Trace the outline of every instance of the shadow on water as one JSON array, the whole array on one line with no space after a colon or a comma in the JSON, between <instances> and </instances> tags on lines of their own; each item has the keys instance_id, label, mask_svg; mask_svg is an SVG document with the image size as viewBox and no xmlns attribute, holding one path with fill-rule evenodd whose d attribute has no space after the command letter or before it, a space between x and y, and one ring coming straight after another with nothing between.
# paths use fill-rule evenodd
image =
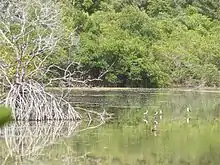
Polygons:
<instances>
[{"instance_id":1,"label":"shadow on water","mask_svg":"<svg viewBox=\"0 0 220 165\"><path fill-rule=\"evenodd\" d=\"M68 96L69 101L76 106L85 107L92 110L101 111L104 109L110 113L114 113L115 118L100 127L83 131L87 123L63 122L32 122L28 123L24 122L13 123L8 126L0 130L0 144L1 148L0 153L0 164L16 164L49 165L70 165L74 164L79 165L212 165L219 164L220 160L220 93L175 91L155 91L142 90L132 91L93 91L75 91ZM157 120L157 137L152 130L154 121ZM156 120L155 113L161 110L163 113L160 119L160 115ZM147 112L147 117L143 115ZM149 122L144 122L145 118Z\"/></svg>"}]
</instances>

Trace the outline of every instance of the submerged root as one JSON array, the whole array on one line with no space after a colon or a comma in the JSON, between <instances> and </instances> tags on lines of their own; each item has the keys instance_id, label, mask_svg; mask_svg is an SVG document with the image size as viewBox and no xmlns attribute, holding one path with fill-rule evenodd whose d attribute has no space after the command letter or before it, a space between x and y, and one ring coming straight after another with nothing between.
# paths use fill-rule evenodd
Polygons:
<instances>
[{"instance_id":1,"label":"submerged root","mask_svg":"<svg viewBox=\"0 0 220 165\"><path fill-rule=\"evenodd\" d=\"M43 86L36 82L24 82L19 84L15 84L10 90L6 98L5 104L11 107L12 109L12 116L14 120L34 121L51 120L76 120L81 119L81 115L71 106L71 104L62 98L58 98L45 91Z\"/></svg>"}]
</instances>

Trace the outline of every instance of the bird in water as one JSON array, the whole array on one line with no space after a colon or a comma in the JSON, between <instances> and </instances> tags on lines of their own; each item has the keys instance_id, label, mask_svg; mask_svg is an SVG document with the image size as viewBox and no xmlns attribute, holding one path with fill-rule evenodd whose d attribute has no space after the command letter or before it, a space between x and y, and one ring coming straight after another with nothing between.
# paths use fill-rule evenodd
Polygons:
<instances>
[{"instance_id":1,"label":"bird in water","mask_svg":"<svg viewBox=\"0 0 220 165\"><path fill-rule=\"evenodd\" d=\"M144 114L144 116L145 118L148 114L148 110L146 110Z\"/></svg>"},{"instance_id":2,"label":"bird in water","mask_svg":"<svg viewBox=\"0 0 220 165\"><path fill-rule=\"evenodd\" d=\"M144 112L144 117L143 121L147 124L149 124L148 119L148 110L146 110L145 114Z\"/></svg>"},{"instance_id":3,"label":"bird in water","mask_svg":"<svg viewBox=\"0 0 220 165\"><path fill-rule=\"evenodd\" d=\"M157 131L157 128L158 122L155 120L154 119L152 131L153 132Z\"/></svg>"},{"instance_id":4,"label":"bird in water","mask_svg":"<svg viewBox=\"0 0 220 165\"><path fill-rule=\"evenodd\" d=\"M161 109L159 112L159 119L162 120L162 117L163 113Z\"/></svg>"},{"instance_id":5,"label":"bird in water","mask_svg":"<svg viewBox=\"0 0 220 165\"><path fill-rule=\"evenodd\" d=\"M157 133L158 130L157 128L158 122L156 120L154 120L153 127L151 130L153 132L154 136L157 136L158 131Z\"/></svg>"},{"instance_id":6,"label":"bird in water","mask_svg":"<svg viewBox=\"0 0 220 165\"><path fill-rule=\"evenodd\" d=\"M186 110L187 114L186 119L186 123L189 123L191 118L190 115L191 110L188 106Z\"/></svg>"},{"instance_id":7,"label":"bird in water","mask_svg":"<svg viewBox=\"0 0 220 165\"><path fill-rule=\"evenodd\" d=\"M191 110L188 106L186 110L187 112L191 112Z\"/></svg>"}]
</instances>

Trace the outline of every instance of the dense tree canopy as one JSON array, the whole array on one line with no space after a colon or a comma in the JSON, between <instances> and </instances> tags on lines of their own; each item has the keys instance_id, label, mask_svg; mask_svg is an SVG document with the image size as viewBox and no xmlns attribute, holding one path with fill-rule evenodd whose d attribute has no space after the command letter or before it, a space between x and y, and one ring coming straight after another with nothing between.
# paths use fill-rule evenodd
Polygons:
<instances>
[{"instance_id":1,"label":"dense tree canopy","mask_svg":"<svg viewBox=\"0 0 220 165\"><path fill-rule=\"evenodd\" d=\"M72 61L81 63L82 70L87 71L87 77L95 78L107 70L106 74L102 77L103 81L100 85L107 86L150 87L164 87L187 86L193 87L198 86L220 86L220 4L218 0L74 0L70 1L66 0L59 1L62 12L62 16L61 20L67 32L74 32L75 37L71 45L68 37L59 42L54 56L48 60L59 65L66 66ZM6 56L11 51L1 47L0 53Z\"/></svg>"}]
</instances>

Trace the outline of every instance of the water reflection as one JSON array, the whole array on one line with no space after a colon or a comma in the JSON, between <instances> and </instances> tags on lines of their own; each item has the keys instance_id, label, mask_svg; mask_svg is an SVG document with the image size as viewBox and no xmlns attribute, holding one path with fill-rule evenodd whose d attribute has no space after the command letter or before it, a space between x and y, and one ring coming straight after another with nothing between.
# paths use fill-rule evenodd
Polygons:
<instances>
[{"instance_id":1,"label":"water reflection","mask_svg":"<svg viewBox=\"0 0 220 165\"><path fill-rule=\"evenodd\" d=\"M191 165L196 165L219 164L220 160L220 114L220 93L209 93L170 91L159 92L143 90L125 92L117 91L98 92L92 91L75 94L74 92L69 98L75 106L80 105L92 110L103 111L103 107L109 113L114 113L114 119L107 122L103 125L94 129L85 129L88 123L63 122L49 122L13 123L0 131L1 138L0 142L1 150L0 164L15 164L15 162L22 164L43 165L111 165L182 165L186 164ZM156 120L157 124L158 136L155 137L152 131L153 125Z\"/></svg>"},{"instance_id":2,"label":"water reflection","mask_svg":"<svg viewBox=\"0 0 220 165\"><path fill-rule=\"evenodd\" d=\"M6 156L4 162L7 162L7 159L12 159L16 161L22 162L22 160L27 159L36 159L40 156L42 156L44 148L53 144L54 144L61 138L73 136L76 132L80 124L80 122L68 121L58 121L36 122L34 121L30 122L23 122L19 121L21 122L14 122L3 128L0 131L1 138L4 138L5 142L5 147L7 147L8 153L8 154L2 157ZM6 150L6 148L3 149Z\"/></svg>"}]
</instances>

